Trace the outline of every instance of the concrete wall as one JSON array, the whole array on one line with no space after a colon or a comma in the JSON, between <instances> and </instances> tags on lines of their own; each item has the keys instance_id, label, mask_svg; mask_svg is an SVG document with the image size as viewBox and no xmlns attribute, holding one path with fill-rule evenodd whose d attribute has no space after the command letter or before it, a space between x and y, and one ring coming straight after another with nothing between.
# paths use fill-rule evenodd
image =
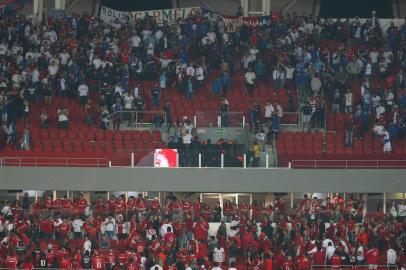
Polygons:
<instances>
[{"instance_id":1,"label":"concrete wall","mask_svg":"<svg viewBox=\"0 0 406 270\"><path fill-rule=\"evenodd\" d=\"M406 185L405 170L335 170L331 169L321 170L277 169L253 169L231 168L224 169L214 168L182 168L176 169L154 168L55 168L1 167L0 172L0 190L16 190L21 189L46 190L112 191L127 190L197 192L333 192L406 192Z\"/></svg>"}]
</instances>

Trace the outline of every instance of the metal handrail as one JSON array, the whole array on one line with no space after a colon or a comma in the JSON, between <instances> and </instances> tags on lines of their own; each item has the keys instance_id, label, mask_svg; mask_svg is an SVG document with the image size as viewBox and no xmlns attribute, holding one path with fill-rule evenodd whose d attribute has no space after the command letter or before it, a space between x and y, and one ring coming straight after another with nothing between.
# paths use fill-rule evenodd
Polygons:
<instances>
[{"instance_id":1,"label":"metal handrail","mask_svg":"<svg viewBox=\"0 0 406 270\"><path fill-rule=\"evenodd\" d=\"M352 269L369 268L369 265L342 265L338 266L323 264L325 265L311 265L311 268L322 269L328 268L329 269L336 269L338 268L343 269L341 268ZM396 265L377 265L377 268L382 269L382 268L391 269L392 269L396 270L400 268Z\"/></svg>"},{"instance_id":2,"label":"metal handrail","mask_svg":"<svg viewBox=\"0 0 406 270\"><path fill-rule=\"evenodd\" d=\"M15 157L0 157L0 164L1 168L3 166L7 166L6 161L7 159L18 160L19 168L21 165L21 158Z\"/></svg>"},{"instance_id":3,"label":"metal handrail","mask_svg":"<svg viewBox=\"0 0 406 270\"><path fill-rule=\"evenodd\" d=\"M134 121L135 123L135 127L138 127L138 114L162 114L164 118L164 123L166 128L168 123L166 121L167 118L166 113L165 111L142 111L134 110L130 110L128 111L117 111L112 113L105 117L107 119L110 121L115 115L120 114L131 114L131 120L130 118L131 127L134 127ZM134 115L135 113L135 117L134 119Z\"/></svg>"},{"instance_id":4,"label":"metal handrail","mask_svg":"<svg viewBox=\"0 0 406 270\"><path fill-rule=\"evenodd\" d=\"M313 169L322 168L343 168L347 169L356 168L367 168L365 169L372 168L406 168L406 160L331 160L325 159L327 160L291 160L291 164L292 168L315 168ZM381 164L385 162L404 162L404 165L391 165ZM319 164L324 162L324 163L342 162L345 165L333 164ZM357 165L356 162L361 162L368 163L370 164L361 164ZM295 162L301 162L305 164L301 164L295 165Z\"/></svg>"},{"instance_id":5,"label":"metal handrail","mask_svg":"<svg viewBox=\"0 0 406 270\"><path fill-rule=\"evenodd\" d=\"M42 166L63 166L68 167L72 166L91 167L108 167L108 158L69 158L47 157L22 157L18 158L14 157L1 157L1 166L16 166L20 167L23 166L35 166L33 167ZM70 163L69 161L77 161L80 160L93 160L97 162L93 163L87 163L83 164L78 162L74 163ZM18 165L6 165L7 160L19 160ZM66 161L64 162L40 162L41 158L43 160L55 160ZM34 159L34 161L24 161L24 158L31 160Z\"/></svg>"}]
</instances>

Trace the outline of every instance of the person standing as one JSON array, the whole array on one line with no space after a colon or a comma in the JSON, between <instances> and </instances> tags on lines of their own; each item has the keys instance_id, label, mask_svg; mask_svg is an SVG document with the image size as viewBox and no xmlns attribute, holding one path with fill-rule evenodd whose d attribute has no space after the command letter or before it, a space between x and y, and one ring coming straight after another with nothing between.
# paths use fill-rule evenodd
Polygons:
<instances>
[{"instance_id":1,"label":"person standing","mask_svg":"<svg viewBox=\"0 0 406 270\"><path fill-rule=\"evenodd\" d=\"M260 148L258 142L255 140L253 144L252 150L253 152L253 160L252 167L257 167L259 166L260 156Z\"/></svg>"},{"instance_id":2,"label":"person standing","mask_svg":"<svg viewBox=\"0 0 406 270\"><path fill-rule=\"evenodd\" d=\"M244 76L246 84L246 88L249 95L253 95L254 88L256 76L254 72L253 72L251 67L249 67L247 72L246 72Z\"/></svg>"}]
</instances>

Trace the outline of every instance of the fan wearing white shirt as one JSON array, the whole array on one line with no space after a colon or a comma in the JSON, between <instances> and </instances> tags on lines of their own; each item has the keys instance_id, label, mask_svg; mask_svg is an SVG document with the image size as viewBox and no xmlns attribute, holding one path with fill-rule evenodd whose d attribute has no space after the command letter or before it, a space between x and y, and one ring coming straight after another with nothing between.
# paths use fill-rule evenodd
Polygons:
<instances>
[{"instance_id":1,"label":"fan wearing white shirt","mask_svg":"<svg viewBox=\"0 0 406 270\"><path fill-rule=\"evenodd\" d=\"M270 103L272 102L267 102L266 106L265 107L265 112L264 119L265 117L265 121L268 125L271 121L272 115L275 110L272 104Z\"/></svg>"},{"instance_id":2,"label":"fan wearing white shirt","mask_svg":"<svg viewBox=\"0 0 406 270\"><path fill-rule=\"evenodd\" d=\"M219 264L223 263L225 259L225 252L224 248L219 245L221 244L219 244L214 248L213 253L213 261Z\"/></svg>"},{"instance_id":3,"label":"fan wearing white shirt","mask_svg":"<svg viewBox=\"0 0 406 270\"><path fill-rule=\"evenodd\" d=\"M81 239L82 237L82 228L84 224L83 220L82 220L78 217L76 217L72 222L73 231L76 239Z\"/></svg>"},{"instance_id":4,"label":"fan wearing white shirt","mask_svg":"<svg viewBox=\"0 0 406 270\"><path fill-rule=\"evenodd\" d=\"M82 83L78 88L79 100L81 104L85 104L87 103L89 90L88 86L86 84Z\"/></svg>"},{"instance_id":5,"label":"fan wearing white shirt","mask_svg":"<svg viewBox=\"0 0 406 270\"><path fill-rule=\"evenodd\" d=\"M395 250L390 246L389 245L389 249L387 251L387 265L389 266L393 266L397 264L397 254Z\"/></svg>"},{"instance_id":6,"label":"fan wearing white shirt","mask_svg":"<svg viewBox=\"0 0 406 270\"><path fill-rule=\"evenodd\" d=\"M247 92L251 95L253 94L254 86L255 81L256 77L255 73L253 72L251 67L249 67L247 72L246 72L244 77L246 82L246 84Z\"/></svg>"}]
</instances>

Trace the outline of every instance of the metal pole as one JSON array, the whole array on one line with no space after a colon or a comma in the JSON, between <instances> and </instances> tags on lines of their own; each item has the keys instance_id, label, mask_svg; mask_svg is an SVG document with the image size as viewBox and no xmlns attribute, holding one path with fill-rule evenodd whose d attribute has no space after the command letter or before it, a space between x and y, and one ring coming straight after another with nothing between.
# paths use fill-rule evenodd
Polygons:
<instances>
[{"instance_id":1,"label":"metal pole","mask_svg":"<svg viewBox=\"0 0 406 270\"><path fill-rule=\"evenodd\" d=\"M202 168L202 157L200 152L198 155L198 164L199 168Z\"/></svg>"},{"instance_id":2,"label":"metal pole","mask_svg":"<svg viewBox=\"0 0 406 270\"><path fill-rule=\"evenodd\" d=\"M269 154L266 154L266 168L269 168Z\"/></svg>"},{"instance_id":3,"label":"metal pole","mask_svg":"<svg viewBox=\"0 0 406 270\"><path fill-rule=\"evenodd\" d=\"M290 192L290 206L293 210L294 204L294 193L292 192Z\"/></svg>"},{"instance_id":4,"label":"metal pole","mask_svg":"<svg viewBox=\"0 0 406 270\"><path fill-rule=\"evenodd\" d=\"M131 153L131 167L134 167L134 153ZM154 164L155 164L155 163L154 162Z\"/></svg>"},{"instance_id":5,"label":"metal pole","mask_svg":"<svg viewBox=\"0 0 406 270\"><path fill-rule=\"evenodd\" d=\"M288 163L288 168L291 169L291 162Z\"/></svg>"},{"instance_id":6,"label":"metal pole","mask_svg":"<svg viewBox=\"0 0 406 270\"><path fill-rule=\"evenodd\" d=\"M177 153L176 156L176 167L179 167L179 153Z\"/></svg>"},{"instance_id":7,"label":"metal pole","mask_svg":"<svg viewBox=\"0 0 406 270\"><path fill-rule=\"evenodd\" d=\"M246 155L245 153L243 156L243 168L247 168Z\"/></svg>"},{"instance_id":8,"label":"metal pole","mask_svg":"<svg viewBox=\"0 0 406 270\"><path fill-rule=\"evenodd\" d=\"M245 120L245 116L243 115L242 123L242 127L245 127L246 121Z\"/></svg>"},{"instance_id":9,"label":"metal pole","mask_svg":"<svg viewBox=\"0 0 406 270\"><path fill-rule=\"evenodd\" d=\"M194 117L194 127L197 127L197 118L195 114Z\"/></svg>"},{"instance_id":10,"label":"metal pole","mask_svg":"<svg viewBox=\"0 0 406 270\"><path fill-rule=\"evenodd\" d=\"M109 161L108 165L111 169L112 165L112 163L113 162Z\"/></svg>"},{"instance_id":11,"label":"metal pole","mask_svg":"<svg viewBox=\"0 0 406 270\"><path fill-rule=\"evenodd\" d=\"M387 200L387 196L385 191L383 194L383 213L386 214L386 210Z\"/></svg>"},{"instance_id":12,"label":"metal pole","mask_svg":"<svg viewBox=\"0 0 406 270\"><path fill-rule=\"evenodd\" d=\"M221 157L221 168L224 168L224 155L222 152Z\"/></svg>"},{"instance_id":13,"label":"metal pole","mask_svg":"<svg viewBox=\"0 0 406 270\"><path fill-rule=\"evenodd\" d=\"M138 127L138 111L136 111L135 114L135 123L136 121L135 126L136 127Z\"/></svg>"},{"instance_id":14,"label":"metal pole","mask_svg":"<svg viewBox=\"0 0 406 270\"><path fill-rule=\"evenodd\" d=\"M221 127L221 117L222 116L218 115L217 124L218 127Z\"/></svg>"}]
</instances>

